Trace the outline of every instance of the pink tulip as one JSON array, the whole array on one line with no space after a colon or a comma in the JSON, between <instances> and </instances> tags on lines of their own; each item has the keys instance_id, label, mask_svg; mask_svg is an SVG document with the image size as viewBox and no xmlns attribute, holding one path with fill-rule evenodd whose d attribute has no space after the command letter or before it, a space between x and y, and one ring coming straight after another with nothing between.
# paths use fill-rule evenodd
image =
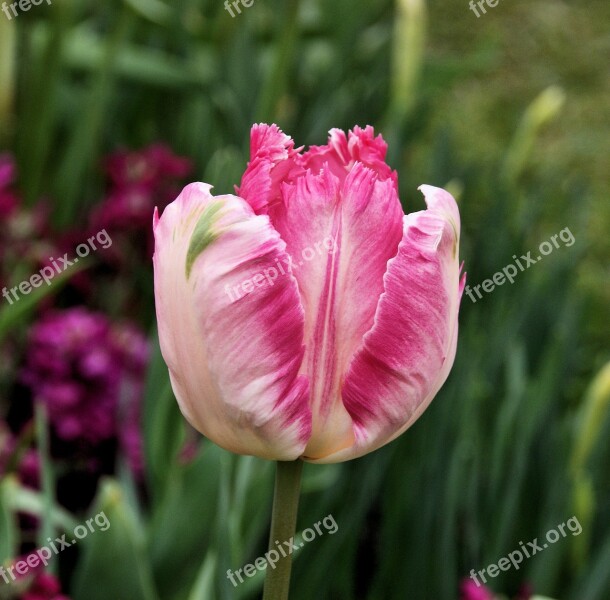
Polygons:
<instances>
[{"instance_id":1,"label":"pink tulip","mask_svg":"<svg viewBox=\"0 0 610 600\"><path fill-rule=\"evenodd\" d=\"M349 132L332 129L328 145L302 152L276 125L254 125L251 135L251 158L236 195L212 196L209 184L192 183L154 221L155 245L154 261L156 308L161 348L181 410L194 427L226 450L271 459L332 463L359 457L395 439L418 419L447 378L456 353L459 305L464 284L458 257L460 218L454 198L444 190L426 185L421 187L428 209L404 216L398 197L396 173L385 163L387 144L368 127Z\"/></svg>"}]
</instances>

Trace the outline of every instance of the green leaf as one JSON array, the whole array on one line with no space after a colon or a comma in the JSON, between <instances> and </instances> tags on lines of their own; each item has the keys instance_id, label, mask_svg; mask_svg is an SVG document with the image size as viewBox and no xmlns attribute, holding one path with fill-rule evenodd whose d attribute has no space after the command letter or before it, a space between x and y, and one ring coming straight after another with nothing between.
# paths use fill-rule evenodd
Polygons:
<instances>
[{"instance_id":1,"label":"green leaf","mask_svg":"<svg viewBox=\"0 0 610 600\"><path fill-rule=\"evenodd\" d=\"M189 600L215 600L214 581L215 581L217 561L214 553L210 552L203 563L194 586L189 596Z\"/></svg>"},{"instance_id":2,"label":"green leaf","mask_svg":"<svg viewBox=\"0 0 610 600\"><path fill-rule=\"evenodd\" d=\"M15 513L20 512L39 517L43 516L45 509L45 499L41 493L32 489L22 486L16 479L10 478L3 483L4 487L4 500L8 509ZM71 531L78 525L78 521L67 511L57 504L53 504L50 509L51 522L54 527L62 531Z\"/></svg>"},{"instance_id":3,"label":"green leaf","mask_svg":"<svg viewBox=\"0 0 610 600\"><path fill-rule=\"evenodd\" d=\"M83 260L79 264L71 266L69 269L59 274L51 281L51 285L34 288L30 294L23 296L17 301L0 309L0 340L12 329L16 327L23 322L43 299L50 295L59 291L63 285L79 272L88 266L88 261Z\"/></svg>"},{"instance_id":4,"label":"green leaf","mask_svg":"<svg viewBox=\"0 0 610 600\"><path fill-rule=\"evenodd\" d=\"M0 565L15 557L17 553L18 532L15 511L10 507L9 496L9 488L16 484L12 477L8 477L0 482Z\"/></svg>"},{"instance_id":5,"label":"green leaf","mask_svg":"<svg viewBox=\"0 0 610 600\"><path fill-rule=\"evenodd\" d=\"M213 82L216 66L210 52L201 52L187 63L179 58L157 49L126 43L112 68L118 76L157 87L168 88L191 86L206 86ZM86 27L73 28L73 30L67 39L65 55L66 62L71 67L87 71L98 71L104 59L104 39Z\"/></svg>"},{"instance_id":6,"label":"green leaf","mask_svg":"<svg viewBox=\"0 0 610 600\"><path fill-rule=\"evenodd\" d=\"M98 513L103 511L110 524L107 530L90 534L78 544L84 548L84 554L75 574L71 594L73 600L107 600L111 598L118 600L160 600L153 581L151 565L146 552L143 530L143 524L139 522L132 508L128 503L122 489L115 480L107 480L102 483L96 509Z\"/></svg>"},{"instance_id":7,"label":"green leaf","mask_svg":"<svg viewBox=\"0 0 610 600\"><path fill-rule=\"evenodd\" d=\"M127 5L140 15L152 22L162 25L169 23L172 15L172 9L160 0L124 0Z\"/></svg>"},{"instance_id":8,"label":"green leaf","mask_svg":"<svg viewBox=\"0 0 610 600\"><path fill-rule=\"evenodd\" d=\"M200 570L202 562L212 546L214 533L219 517L218 492L220 481L221 457L226 456L226 452L210 442L204 442L198 456L188 464L175 463L169 467L169 476L162 490L164 494L156 504L148 529L148 542L155 578L162 598L185 597L191 589Z\"/></svg>"}]
</instances>

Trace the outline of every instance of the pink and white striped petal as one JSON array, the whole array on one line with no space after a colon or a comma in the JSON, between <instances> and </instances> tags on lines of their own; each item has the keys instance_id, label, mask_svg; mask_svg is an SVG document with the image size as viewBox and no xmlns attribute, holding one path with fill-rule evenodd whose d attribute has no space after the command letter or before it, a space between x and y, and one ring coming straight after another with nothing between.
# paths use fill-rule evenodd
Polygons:
<instances>
[{"instance_id":1,"label":"pink and white striped petal","mask_svg":"<svg viewBox=\"0 0 610 600\"><path fill-rule=\"evenodd\" d=\"M318 176L309 172L292 185L282 187L282 201L269 213L272 223L287 244L305 311L305 334L306 354L301 372L308 376L311 388L310 404L313 415L313 432L305 452L307 457L321 457L354 444L354 430L352 420L342 403L340 390L345 373L364 335L372 326L377 303L383 290L383 278L389 259L396 254L402 234L402 211L392 180L380 181L374 171L357 162L342 183L326 167Z\"/></svg>"},{"instance_id":2,"label":"pink and white striped petal","mask_svg":"<svg viewBox=\"0 0 610 600\"><path fill-rule=\"evenodd\" d=\"M342 389L343 404L353 421L354 444L313 462L327 463L343 461L361 456L386 444L405 431L423 412L446 379L455 357L458 325L458 310L464 283L460 278L458 255L460 220L456 203L452 196L444 190L430 186L420 186L429 209L404 216L404 234L396 256L390 261L384 280L384 291L376 311L373 327L366 335L346 373Z\"/></svg>"},{"instance_id":3,"label":"pink and white striped petal","mask_svg":"<svg viewBox=\"0 0 610 600\"><path fill-rule=\"evenodd\" d=\"M294 460L302 454L310 436L312 421L309 405L309 385L306 377L299 374L304 352L304 315L295 280L291 275L284 243L265 216L256 216L246 201L231 195L212 197L208 184L196 183L186 187L176 201L168 206L161 218L154 216L155 248L154 262L156 307L162 354L169 368L173 388L182 411L193 426L223 448L241 454L251 454L275 460Z\"/></svg>"}]
</instances>

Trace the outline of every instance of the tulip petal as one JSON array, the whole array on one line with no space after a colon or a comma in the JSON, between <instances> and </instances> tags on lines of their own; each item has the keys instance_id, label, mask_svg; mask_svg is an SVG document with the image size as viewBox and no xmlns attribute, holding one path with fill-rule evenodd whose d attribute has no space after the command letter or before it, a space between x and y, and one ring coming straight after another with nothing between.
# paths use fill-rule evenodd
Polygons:
<instances>
[{"instance_id":1,"label":"tulip petal","mask_svg":"<svg viewBox=\"0 0 610 600\"><path fill-rule=\"evenodd\" d=\"M354 422L354 445L315 461L320 463L337 462L359 457L384 445L402 433L420 416L444 382L454 361L457 341L458 310L465 279L460 280L458 253L460 222L457 206L451 195L442 189L422 185L428 209L404 217L404 235L395 258L390 261L384 280L384 292L379 301L372 329L365 335L361 346L350 365L342 389L343 404Z\"/></svg>"},{"instance_id":2,"label":"tulip petal","mask_svg":"<svg viewBox=\"0 0 610 600\"><path fill-rule=\"evenodd\" d=\"M287 135L282 132L277 125L256 124L252 127L250 146L250 161L242 178L240 187L236 189L236 193L250 204L256 214L267 214L269 206L280 200L280 183L289 180L305 172L299 165L299 150L294 149L294 141Z\"/></svg>"},{"instance_id":3,"label":"tulip petal","mask_svg":"<svg viewBox=\"0 0 610 600\"><path fill-rule=\"evenodd\" d=\"M385 162L387 146L381 135L375 137L373 127L369 125L363 129L357 126L346 135L341 129L330 129L328 144L323 146L311 146L309 150L302 155L302 165L316 174L327 164L331 171L342 183L355 164L359 162L366 166L375 172L380 180L391 179L397 188L397 174Z\"/></svg>"},{"instance_id":4,"label":"tulip petal","mask_svg":"<svg viewBox=\"0 0 610 600\"><path fill-rule=\"evenodd\" d=\"M283 201L270 212L272 222L284 240L294 265L293 271L298 283L305 314L305 336L306 352L302 370L309 377L313 418L312 437L304 454L309 457L320 457L354 444L353 423L341 400L340 390L343 377L364 335L372 326L377 303L383 290L383 278L389 259L396 254L402 234L402 211L392 180L380 181L374 171L357 162L342 184L326 167L318 176L309 172L294 184L282 187Z\"/></svg>"},{"instance_id":5,"label":"tulip petal","mask_svg":"<svg viewBox=\"0 0 610 600\"><path fill-rule=\"evenodd\" d=\"M301 455L310 436L312 415L308 405L309 389L307 378L298 374L303 358L304 315L295 279L290 273L285 245L271 225L267 216L256 216L245 200L231 195L212 197L209 185L196 183L187 186L177 200L167 207L160 219L155 215L155 250L154 261L156 307L162 353L169 368L172 385L182 411L196 429L227 450L278 460L293 460Z\"/></svg>"}]
</instances>

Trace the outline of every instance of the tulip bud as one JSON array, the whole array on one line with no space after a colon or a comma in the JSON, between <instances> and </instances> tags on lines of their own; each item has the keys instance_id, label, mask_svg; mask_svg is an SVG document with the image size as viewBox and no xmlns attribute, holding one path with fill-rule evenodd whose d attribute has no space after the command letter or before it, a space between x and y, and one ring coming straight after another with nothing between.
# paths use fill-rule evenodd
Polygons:
<instances>
[{"instance_id":1,"label":"tulip bud","mask_svg":"<svg viewBox=\"0 0 610 600\"><path fill-rule=\"evenodd\" d=\"M445 190L421 185L428 209L404 216L398 196L397 175L385 162L387 144L368 127L348 132L332 129L328 143L303 153L276 126L254 125L251 137L251 159L235 195L212 196L209 184L191 183L160 217L155 214L155 293L160 345L181 410L192 425L226 450L282 461L301 459L328 464L359 457L393 440L418 419L447 378L456 353L459 305L464 285L458 254L460 219L455 199Z\"/></svg>"}]
</instances>

